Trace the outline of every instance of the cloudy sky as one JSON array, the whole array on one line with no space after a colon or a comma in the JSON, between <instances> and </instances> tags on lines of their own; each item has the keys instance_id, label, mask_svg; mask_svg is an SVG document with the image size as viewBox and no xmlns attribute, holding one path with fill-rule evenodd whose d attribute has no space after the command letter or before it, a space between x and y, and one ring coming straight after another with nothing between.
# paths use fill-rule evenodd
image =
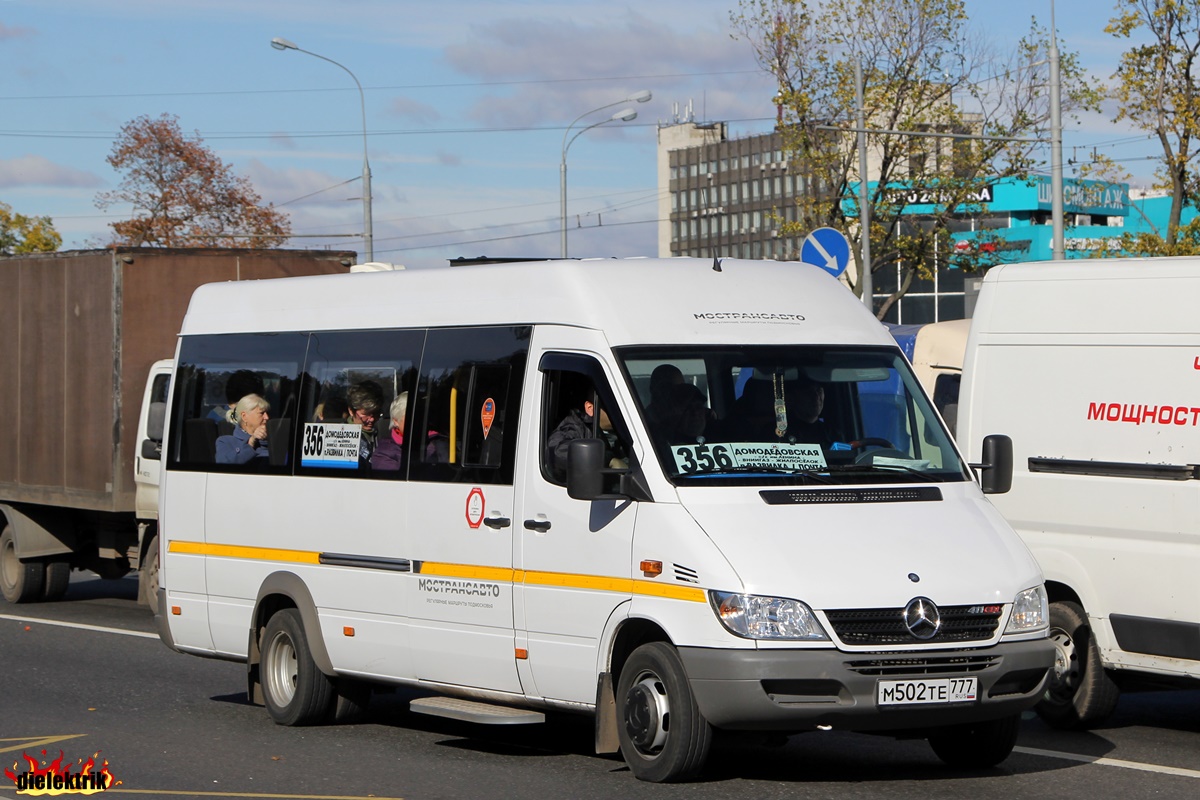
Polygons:
<instances>
[{"instance_id":1,"label":"cloudy sky","mask_svg":"<svg viewBox=\"0 0 1200 800\"><path fill-rule=\"evenodd\" d=\"M691 109L697 121L727 120L735 136L768 131L773 123L772 82L758 67L748 42L733 38L729 17L737 0L654 0L640 3L536 0L415 2L394 0L0 0L0 199L22 214L51 216L68 249L107 242L108 223L129 215L129 209L97 210L96 193L114 188L121 177L105 162L120 126L142 115L174 114L264 197L290 213L296 246L361 250L362 105L350 75L308 54L270 48L277 35L346 66L363 84L371 170L376 260L430 267L460 256L553 256L559 253L559 169L566 126L593 108L618 104L583 119L570 133L623 108L619 101L644 88L654 92L634 121L601 125L572 142L568 157L571 255L654 255L657 219L656 128ZM1056 0L1062 49L1079 52L1090 71L1107 78L1124 46L1103 32L1108 2ZM1068 127L1065 157L1103 151L1144 179L1151 173L1146 140L1097 116ZM1014 41L1036 16L1048 28L1050 0L966 0L973 30L999 48Z\"/></svg>"}]
</instances>

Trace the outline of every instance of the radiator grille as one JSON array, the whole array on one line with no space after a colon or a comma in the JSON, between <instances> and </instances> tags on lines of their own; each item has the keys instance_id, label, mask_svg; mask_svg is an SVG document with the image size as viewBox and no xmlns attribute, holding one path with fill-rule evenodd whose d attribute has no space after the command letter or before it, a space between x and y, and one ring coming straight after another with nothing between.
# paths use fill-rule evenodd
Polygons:
<instances>
[{"instance_id":1,"label":"radiator grille","mask_svg":"<svg viewBox=\"0 0 1200 800\"><path fill-rule=\"evenodd\" d=\"M947 644L989 640L994 636L1002 611L1000 605L940 606L941 625L937 634L930 639L920 640L913 636L904 623L904 608L826 610L826 615L838 639L846 645L869 646L911 644Z\"/></svg>"}]
</instances>

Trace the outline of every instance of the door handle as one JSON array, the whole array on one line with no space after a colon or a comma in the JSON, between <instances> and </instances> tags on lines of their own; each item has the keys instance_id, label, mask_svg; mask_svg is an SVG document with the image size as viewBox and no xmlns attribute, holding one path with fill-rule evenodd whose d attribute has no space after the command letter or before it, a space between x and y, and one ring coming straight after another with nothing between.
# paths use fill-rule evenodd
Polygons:
<instances>
[{"instance_id":1,"label":"door handle","mask_svg":"<svg viewBox=\"0 0 1200 800\"><path fill-rule=\"evenodd\" d=\"M527 529L539 532L546 532L551 528L551 524L549 520L543 519L528 519L524 521L524 527Z\"/></svg>"},{"instance_id":2,"label":"door handle","mask_svg":"<svg viewBox=\"0 0 1200 800\"><path fill-rule=\"evenodd\" d=\"M508 527L512 524L510 518L499 516L495 516L493 517L489 517L484 520L484 525L494 529L500 529Z\"/></svg>"}]
</instances>

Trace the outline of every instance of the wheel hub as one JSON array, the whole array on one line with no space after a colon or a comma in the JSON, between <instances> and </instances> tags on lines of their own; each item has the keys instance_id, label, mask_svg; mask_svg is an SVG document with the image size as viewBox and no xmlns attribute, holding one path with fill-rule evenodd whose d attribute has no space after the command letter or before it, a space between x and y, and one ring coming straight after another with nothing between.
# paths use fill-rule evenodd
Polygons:
<instances>
[{"instance_id":1,"label":"wheel hub","mask_svg":"<svg viewBox=\"0 0 1200 800\"><path fill-rule=\"evenodd\" d=\"M1047 689L1047 696L1052 697L1062 696L1070 698L1078 681L1079 665L1075 642L1067 632L1061 629L1052 629L1049 637L1055 647L1055 656L1051 679Z\"/></svg>"},{"instance_id":2,"label":"wheel hub","mask_svg":"<svg viewBox=\"0 0 1200 800\"><path fill-rule=\"evenodd\" d=\"M625 727L631 741L643 753L651 753L660 749L666 740L669 726L669 704L662 682L653 676L646 676L630 688L625 704Z\"/></svg>"}]
</instances>

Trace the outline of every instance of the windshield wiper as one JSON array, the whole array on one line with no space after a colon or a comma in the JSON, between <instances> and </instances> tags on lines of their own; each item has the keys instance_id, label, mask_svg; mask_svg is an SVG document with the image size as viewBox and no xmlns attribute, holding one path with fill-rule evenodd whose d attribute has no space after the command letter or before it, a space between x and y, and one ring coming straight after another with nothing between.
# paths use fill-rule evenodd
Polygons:
<instances>
[{"instance_id":1,"label":"windshield wiper","mask_svg":"<svg viewBox=\"0 0 1200 800\"><path fill-rule=\"evenodd\" d=\"M859 472L870 473L878 471L882 472L893 471L902 471L917 477L926 482L941 482L939 478L935 475L900 464L884 464L862 463L860 464L832 465L828 468L831 473L835 472L840 474Z\"/></svg>"},{"instance_id":2,"label":"windshield wiper","mask_svg":"<svg viewBox=\"0 0 1200 800\"><path fill-rule=\"evenodd\" d=\"M719 477L736 474L757 474L801 477L811 479L813 482L832 485L838 483L825 474L824 470L793 470L771 467L747 466L737 466L702 472L679 474L677 478L698 478Z\"/></svg>"}]
</instances>

